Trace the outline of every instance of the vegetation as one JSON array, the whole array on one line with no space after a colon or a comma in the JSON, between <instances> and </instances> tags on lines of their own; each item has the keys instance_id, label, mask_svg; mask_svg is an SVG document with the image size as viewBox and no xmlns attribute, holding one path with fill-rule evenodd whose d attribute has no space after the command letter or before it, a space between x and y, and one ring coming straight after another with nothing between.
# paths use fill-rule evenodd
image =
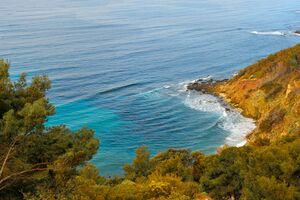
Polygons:
<instances>
[{"instance_id":1,"label":"vegetation","mask_svg":"<svg viewBox=\"0 0 300 200\"><path fill-rule=\"evenodd\" d=\"M27 84L25 74L21 74L18 81L14 82L10 81L8 70L10 65L1 59L0 64L0 158L1 162L0 175L0 199L15 199L22 198L23 194L46 185L53 191L60 190L59 185L63 183L67 180L79 174L78 167L83 168L80 172L84 172L87 170L85 162L89 160L97 151L99 144L97 140L93 138L94 133L91 129L84 128L76 132L72 132L64 126L60 126L45 128L44 124L49 116L53 114L55 110L48 100L45 96L45 92L50 88L50 82L46 76L38 76L33 78L30 85Z\"/></svg>"},{"instance_id":2,"label":"vegetation","mask_svg":"<svg viewBox=\"0 0 300 200\"><path fill-rule=\"evenodd\" d=\"M214 89L216 94L221 94L227 98L232 104L241 108L245 115L256 119L258 125L255 131L249 135L248 139L252 144L257 145L269 144L270 142L274 142L284 136L292 134L299 135L300 131L300 64L299 60L300 56L300 45L295 46L281 51L275 54L271 55L244 69L236 76L230 80L217 84Z\"/></svg>"},{"instance_id":3,"label":"vegetation","mask_svg":"<svg viewBox=\"0 0 300 200\"><path fill-rule=\"evenodd\" d=\"M136 157L132 163L124 166L124 176L120 177L109 178L100 176L98 169L88 162L97 151L99 146L99 141L94 138L94 132L86 127L74 132L63 125L45 128L44 124L49 116L55 114L55 108L49 102L45 94L50 87L50 82L46 76L40 76L34 77L29 85L26 80L26 75L22 73L17 81L11 81L8 73L9 64L1 59L0 64L0 199L26 199L31 200L46 199L50 200L59 199L97 200L102 199L113 200L156 199L167 200L210 199L285 200L300 199L300 153L299 120L300 113L299 88L299 64L300 45L273 55L244 70L237 76L228 82L217 85L219 91L231 96L231 102L243 108L246 114L258 119L258 128L250 138L255 145L250 145L238 148L225 146L217 154L207 156L199 152L193 152L183 149L170 149L151 157L146 147L141 147L136 150Z\"/></svg>"}]
</instances>

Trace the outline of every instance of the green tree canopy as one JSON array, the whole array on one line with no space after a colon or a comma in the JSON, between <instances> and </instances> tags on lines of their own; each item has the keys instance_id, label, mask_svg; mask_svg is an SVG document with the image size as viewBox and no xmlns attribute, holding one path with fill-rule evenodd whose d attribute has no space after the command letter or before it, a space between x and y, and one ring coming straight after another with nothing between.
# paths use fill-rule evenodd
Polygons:
<instances>
[{"instance_id":1,"label":"green tree canopy","mask_svg":"<svg viewBox=\"0 0 300 200\"><path fill-rule=\"evenodd\" d=\"M98 149L99 141L94 138L94 132L86 128L73 132L64 126L48 127L44 125L50 115L54 115L55 111L54 106L50 104L46 96L46 92L50 89L50 80L45 76L39 76L33 77L30 84L27 83L26 74L21 74L18 80L14 82L9 78L9 63L0 59L0 160L0 196L13 197L21 197L24 192L32 190L36 185L49 180L59 174L60 177L66 177L71 173L77 173L77 168L85 165L87 161L91 159Z\"/></svg>"}]
</instances>

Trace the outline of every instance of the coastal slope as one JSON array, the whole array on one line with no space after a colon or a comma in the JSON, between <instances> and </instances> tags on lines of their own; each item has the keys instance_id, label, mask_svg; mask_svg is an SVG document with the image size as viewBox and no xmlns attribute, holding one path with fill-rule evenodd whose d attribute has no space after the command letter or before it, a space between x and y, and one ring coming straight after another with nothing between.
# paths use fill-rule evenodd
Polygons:
<instances>
[{"instance_id":1,"label":"coastal slope","mask_svg":"<svg viewBox=\"0 0 300 200\"><path fill-rule=\"evenodd\" d=\"M210 84L204 83L198 83L190 84L188 88L212 93L223 98L230 104L241 109L243 114L256 120L257 124L256 128L247 138L249 143L257 145L265 145L277 141L284 136L289 135L300 135L300 44L291 48L285 49L269 56L242 70L230 80L226 80Z\"/></svg>"}]
</instances>

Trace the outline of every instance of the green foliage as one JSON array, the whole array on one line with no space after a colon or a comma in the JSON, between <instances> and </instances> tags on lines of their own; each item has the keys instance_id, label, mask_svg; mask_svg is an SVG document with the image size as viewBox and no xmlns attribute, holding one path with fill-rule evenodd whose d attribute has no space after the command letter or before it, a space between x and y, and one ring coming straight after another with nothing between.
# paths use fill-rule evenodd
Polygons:
<instances>
[{"instance_id":1,"label":"green foliage","mask_svg":"<svg viewBox=\"0 0 300 200\"><path fill-rule=\"evenodd\" d=\"M125 180L120 184L115 185L112 190L114 195L108 195L106 199L118 199L115 195L122 194L123 199L169 199L176 198L181 199L207 198L207 196L201 197L201 193L205 192L214 199L270 199L279 200L300 198L300 180L299 182L300 168L299 156L300 154L300 140L299 136L285 137L281 142L262 147L255 147L247 146L238 148L234 147L228 147L224 149L218 155L205 156L199 152L192 153L186 150L182 150L170 149L165 152L160 153L149 160L147 156L147 163L150 163L151 168L145 168L148 175L139 176L135 177L134 181ZM145 156L145 149L143 146L137 153L137 159L141 158L140 151ZM126 191L132 191L132 193L124 192Z\"/></svg>"},{"instance_id":2,"label":"green foliage","mask_svg":"<svg viewBox=\"0 0 300 200\"><path fill-rule=\"evenodd\" d=\"M297 189L293 186L289 186L286 184L277 180L273 177L270 178L262 176L261 177L257 177L257 179L252 181L251 183L247 183L247 187L244 189L243 196L244 199L252 200L261 199L272 200L277 199L288 200L292 200L297 198L297 195L295 194L296 190Z\"/></svg>"},{"instance_id":3,"label":"green foliage","mask_svg":"<svg viewBox=\"0 0 300 200\"><path fill-rule=\"evenodd\" d=\"M265 84L261 86L261 88L266 94L266 100L270 99L274 97L280 92L284 89L282 85L278 83L270 82L269 82L265 83Z\"/></svg>"},{"instance_id":4,"label":"green foliage","mask_svg":"<svg viewBox=\"0 0 300 200\"><path fill-rule=\"evenodd\" d=\"M290 60L290 65L295 67L299 66L299 59L297 55L295 53L295 56L294 54Z\"/></svg>"},{"instance_id":5,"label":"green foliage","mask_svg":"<svg viewBox=\"0 0 300 200\"><path fill-rule=\"evenodd\" d=\"M243 178L241 175L242 164L249 150L248 148L227 148L222 151L220 155L210 156L206 158L206 167L205 172L203 176L200 180L202 189L207 192L211 194L215 199L221 199L225 197L229 199L233 197L233 198L238 199L241 195L241 191L243 182Z\"/></svg>"},{"instance_id":6,"label":"green foliage","mask_svg":"<svg viewBox=\"0 0 300 200\"><path fill-rule=\"evenodd\" d=\"M226 149L219 155L208 157L208 169L202 179L201 184L204 190L209 193L216 199L222 199L222 197L233 197L237 199L295 199L299 198L300 187L300 183L298 179L300 167L299 163L300 143L300 139L297 139L291 142L283 144L272 145L264 147L253 147L231 148Z\"/></svg>"},{"instance_id":7,"label":"green foliage","mask_svg":"<svg viewBox=\"0 0 300 200\"><path fill-rule=\"evenodd\" d=\"M81 129L76 132L72 132L64 126L60 126L45 128L44 124L49 116L54 114L55 109L49 102L45 95L50 86L50 82L46 76L37 76L32 79L31 84L27 84L26 75L22 73L16 82L12 82L9 77L9 65L5 60L0 60L0 162L0 193L1 199L10 198L21 198L23 193L31 192L34 193L36 188L40 188L45 185L53 188L58 187L59 183L55 181L59 176L61 180L67 180L78 174L78 167L85 166L86 161L90 160L97 150L99 145L98 140L94 139L94 132L86 128Z\"/></svg>"},{"instance_id":8,"label":"green foliage","mask_svg":"<svg viewBox=\"0 0 300 200\"><path fill-rule=\"evenodd\" d=\"M180 177L184 180L192 180L192 172L193 162L194 160L192 156L190 151L186 150L182 150L170 149L165 152L161 153L160 153L153 158L152 161L156 167L155 168L156 171L163 175L170 174L175 174Z\"/></svg>"},{"instance_id":9,"label":"green foliage","mask_svg":"<svg viewBox=\"0 0 300 200\"><path fill-rule=\"evenodd\" d=\"M24 195L25 199L31 200L50 199L48 200L63 199L76 199L80 200L82 199L86 200L93 199L105 199L103 195L105 190L106 191L109 189L101 184L105 182L105 178L98 176L99 172L93 165L87 164L81 169L76 173L72 173L67 176L67 173L58 173L53 176L45 182L39 184L34 191L29 192Z\"/></svg>"},{"instance_id":10,"label":"green foliage","mask_svg":"<svg viewBox=\"0 0 300 200\"><path fill-rule=\"evenodd\" d=\"M151 168L150 158L150 154L147 150L147 147L144 146L139 148L136 151L136 157L134 160L132 165L130 165L128 164L124 166L125 176L127 179L134 180L138 177L143 177L147 176L150 172Z\"/></svg>"},{"instance_id":11,"label":"green foliage","mask_svg":"<svg viewBox=\"0 0 300 200\"><path fill-rule=\"evenodd\" d=\"M274 108L265 119L263 119L259 126L262 131L267 131L267 132L271 131L272 127L276 125L277 124L282 121L286 113L286 110L281 108Z\"/></svg>"}]
</instances>

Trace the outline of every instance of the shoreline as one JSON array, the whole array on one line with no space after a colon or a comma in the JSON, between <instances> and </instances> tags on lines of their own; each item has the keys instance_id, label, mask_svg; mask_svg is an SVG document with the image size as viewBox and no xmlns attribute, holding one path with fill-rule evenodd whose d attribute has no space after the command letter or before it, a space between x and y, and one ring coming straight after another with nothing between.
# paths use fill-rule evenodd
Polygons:
<instances>
[{"instance_id":1,"label":"shoreline","mask_svg":"<svg viewBox=\"0 0 300 200\"><path fill-rule=\"evenodd\" d=\"M227 97L225 93L220 92L216 89L219 85L224 84L230 79L216 80L215 80L211 78L207 79L208 78L201 78L189 83L188 82L187 87L186 86L187 91L195 91L199 93L211 95L217 98L222 107L224 107L225 111L228 112L239 112L244 118L253 120L253 122L255 126L251 131L244 136L244 140L233 146L240 147L249 144L249 142L248 138L254 131L257 127L257 121L253 118L245 115L242 108L232 102L230 98ZM225 146L230 145L226 143L225 143L216 150Z\"/></svg>"},{"instance_id":2,"label":"shoreline","mask_svg":"<svg viewBox=\"0 0 300 200\"><path fill-rule=\"evenodd\" d=\"M263 146L278 142L283 138L300 135L300 55L300 43L290 48L284 49L274 54L272 54L239 71L239 73L230 79L220 80L204 79L200 79L189 84L187 89L210 94L222 99L228 104L235 108L241 110L241 114L247 118L255 120L256 128L248 134L246 138L249 144L256 146Z\"/></svg>"}]
</instances>

